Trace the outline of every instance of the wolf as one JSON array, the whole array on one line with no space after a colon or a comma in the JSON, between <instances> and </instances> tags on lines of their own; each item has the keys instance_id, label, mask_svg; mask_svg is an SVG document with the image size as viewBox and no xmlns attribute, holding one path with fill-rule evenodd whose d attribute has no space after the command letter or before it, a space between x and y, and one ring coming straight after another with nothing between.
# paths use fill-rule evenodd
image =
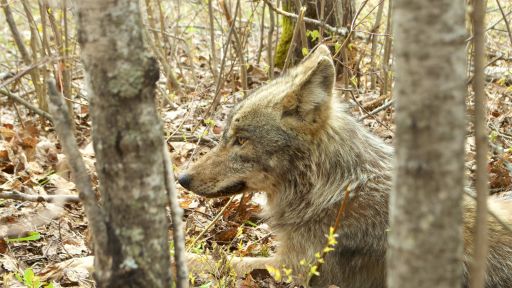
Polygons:
<instances>
[{"instance_id":1,"label":"wolf","mask_svg":"<svg viewBox=\"0 0 512 288\"><path fill-rule=\"evenodd\" d=\"M244 100L235 106L228 117L219 145L196 162L178 177L178 182L185 188L204 197L223 197L245 192L264 191L268 198L263 213L279 243L275 257L266 258L244 258L237 260L235 264L247 268L263 268L267 265L278 267L286 266L299 275L307 274L309 267L300 264L303 259L311 262L315 260L315 254L323 250L326 244L326 234L333 225L345 192L349 191L349 200L338 234L336 249L327 254L319 276L312 279L311 287L325 287L332 284L341 287L369 288L386 287L386 259L388 219L388 205L391 183L393 149L368 131L349 114L334 92L335 70L329 50L326 46L318 46L303 62L280 77L255 90ZM490 247L486 287L512 287L512 235L494 220L489 218ZM465 241L464 274L466 287L472 250L472 233L475 211L474 202L466 199L464 203L464 237ZM495 206L505 208L504 203L495 200Z\"/></svg>"}]
</instances>

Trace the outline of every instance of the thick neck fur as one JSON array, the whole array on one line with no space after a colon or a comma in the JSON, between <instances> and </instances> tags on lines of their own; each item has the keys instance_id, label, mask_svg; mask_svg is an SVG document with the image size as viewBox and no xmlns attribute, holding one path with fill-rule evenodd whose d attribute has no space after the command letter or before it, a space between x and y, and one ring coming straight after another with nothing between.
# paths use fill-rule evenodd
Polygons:
<instances>
[{"instance_id":1,"label":"thick neck fur","mask_svg":"<svg viewBox=\"0 0 512 288\"><path fill-rule=\"evenodd\" d=\"M308 247L308 254L313 254L325 244L325 236L334 224L335 216L343 198L345 190L349 188L350 196L348 206L339 231L340 238L348 238L352 242L345 241L343 245L352 249L358 249L360 245L368 249L384 250L384 243L366 243L368 239L385 239L385 233L381 227L387 227L387 215L388 195L391 185L391 166L392 148L385 144L382 140L371 134L351 116L344 111L344 106L333 100L330 118L323 129L311 143L303 141L305 146L295 153L297 157L292 161L293 165L282 176L280 191L269 196L266 215L280 242L304 241L300 239L282 239L282 236L295 234L311 237L316 247ZM301 245L296 243L281 243L284 245Z\"/></svg>"}]
</instances>

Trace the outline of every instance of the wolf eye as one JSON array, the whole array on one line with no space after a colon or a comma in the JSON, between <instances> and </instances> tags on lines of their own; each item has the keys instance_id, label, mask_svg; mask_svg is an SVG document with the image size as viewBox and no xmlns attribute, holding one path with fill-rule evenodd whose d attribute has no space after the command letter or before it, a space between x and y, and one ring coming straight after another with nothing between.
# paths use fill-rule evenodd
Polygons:
<instances>
[{"instance_id":1,"label":"wolf eye","mask_svg":"<svg viewBox=\"0 0 512 288\"><path fill-rule=\"evenodd\" d=\"M244 137L236 137L234 141L234 145L238 146L242 146L245 142L246 143L248 139Z\"/></svg>"}]
</instances>

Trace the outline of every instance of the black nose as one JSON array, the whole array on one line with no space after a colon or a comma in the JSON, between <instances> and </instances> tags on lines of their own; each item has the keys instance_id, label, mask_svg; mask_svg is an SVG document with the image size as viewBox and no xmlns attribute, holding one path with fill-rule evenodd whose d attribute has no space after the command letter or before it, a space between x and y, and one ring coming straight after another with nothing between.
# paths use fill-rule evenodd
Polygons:
<instances>
[{"instance_id":1,"label":"black nose","mask_svg":"<svg viewBox=\"0 0 512 288\"><path fill-rule=\"evenodd\" d=\"M185 173L181 173L178 177L178 181L180 185L187 189L189 189L192 181L192 176L191 178L190 174Z\"/></svg>"}]
</instances>

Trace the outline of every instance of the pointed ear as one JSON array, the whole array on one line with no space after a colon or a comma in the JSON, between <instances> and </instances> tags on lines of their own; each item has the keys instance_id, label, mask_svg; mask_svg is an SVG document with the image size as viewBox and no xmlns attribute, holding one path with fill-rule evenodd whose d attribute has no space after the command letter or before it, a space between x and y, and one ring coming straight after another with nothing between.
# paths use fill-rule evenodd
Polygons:
<instances>
[{"instance_id":1,"label":"pointed ear","mask_svg":"<svg viewBox=\"0 0 512 288\"><path fill-rule=\"evenodd\" d=\"M321 122L328 114L328 110L330 107L330 101L332 97L335 80L335 69L328 49L324 46L320 46L312 55L297 67L296 89L284 97L282 104L283 108L282 118L288 117L292 117L299 121L312 124ZM321 47L323 51L318 51ZM328 56L324 56L326 51Z\"/></svg>"},{"instance_id":2,"label":"pointed ear","mask_svg":"<svg viewBox=\"0 0 512 288\"><path fill-rule=\"evenodd\" d=\"M314 51L309 54L303 59L302 63L304 63L310 60L315 61L314 59L318 59L322 57L326 57L330 59L332 59L329 48L325 45L321 44L323 45L318 46Z\"/></svg>"}]
</instances>

